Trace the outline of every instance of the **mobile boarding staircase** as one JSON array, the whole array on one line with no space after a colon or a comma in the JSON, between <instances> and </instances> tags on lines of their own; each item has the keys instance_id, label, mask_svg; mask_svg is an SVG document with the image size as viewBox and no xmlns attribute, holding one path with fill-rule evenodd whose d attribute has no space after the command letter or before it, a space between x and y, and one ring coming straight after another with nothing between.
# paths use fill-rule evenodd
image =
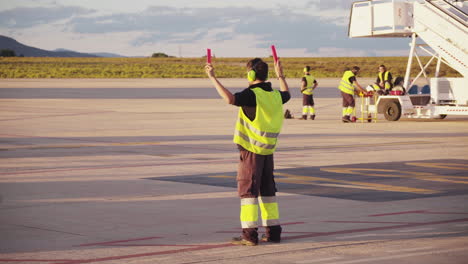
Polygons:
<instances>
[{"instance_id":1,"label":"mobile boarding staircase","mask_svg":"<svg viewBox=\"0 0 468 264\"><path fill-rule=\"evenodd\" d=\"M422 75L430 85L430 94L421 94L422 90L418 90L417 94L408 94L401 96L380 96L375 105L377 111L384 114L387 120L396 121L402 116L410 118L443 118L449 115L468 115L468 27L467 8L463 1L447 0L370 0L354 2L352 6L348 34L350 38L361 37L376 37L380 38L397 37L411 37L410 50L403 86L408 90ZM444 63L459 72L464 77L458 78L443 78L439 77L441 63ZM411 79L411 67L415 57L421 70L412 81ZM426 68L436 59L436 66L435 77L429 78L426 73ZM420 50L432 56L427 63L423 64L418 54Z\"/></svg>"}]
</instances>

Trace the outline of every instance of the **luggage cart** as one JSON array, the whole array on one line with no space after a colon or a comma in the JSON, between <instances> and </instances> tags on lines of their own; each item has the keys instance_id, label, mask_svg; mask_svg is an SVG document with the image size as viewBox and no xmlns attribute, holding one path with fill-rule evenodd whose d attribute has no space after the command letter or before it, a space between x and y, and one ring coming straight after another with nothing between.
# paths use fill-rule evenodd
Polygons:
<instances>
[{"instance_id":1,"label":"luggage cart","mask_svg":"<svg viewBox=\"0 0 468 264\"><path fill-rule=\"evenodd\" d=\"M368 92L364 94L363 93L359 93L360 103L360 115L361 116L356 119L362 122L361 123L374 121L375 124L377 121L377 108L375 104L377 100L377 93L373 92Z\"/></svg>"}]
</instances>

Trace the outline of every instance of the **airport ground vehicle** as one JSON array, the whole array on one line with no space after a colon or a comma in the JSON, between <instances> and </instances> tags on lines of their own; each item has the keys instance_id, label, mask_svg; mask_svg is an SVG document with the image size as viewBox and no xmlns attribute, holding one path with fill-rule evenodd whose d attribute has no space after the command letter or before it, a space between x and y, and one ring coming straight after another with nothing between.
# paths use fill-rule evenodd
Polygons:
<instances>
[{"instance_id":1,"label":"airport ground vehicle","mask_svg":"<svg viewBox=\"0 0 468 264\"><path fill-rule=\"evenodd\" d=\"M390 121L398 121L400 117L411 118L444 118L448 115L468 115L468 18L464 1L448 0L370 0L353 2L352 6L348 33L349 37L411 37L410 52L403 85L408 91L421 76L427 79L430 89L430 93L426 94L420 89L414 94L380 96L372 107L379 113L384 114L386 119ZM459 72L464 77L458 78L449 78L439 77L439 73L441 62L446 64ZM411 66L415 57L421 69L420 73L411 80ZM435 59L437 63L435 77L429 78L426 73L426 69ZM421 50L433 56L425 66L417 54Z\"/></svg>"}]
</instances>

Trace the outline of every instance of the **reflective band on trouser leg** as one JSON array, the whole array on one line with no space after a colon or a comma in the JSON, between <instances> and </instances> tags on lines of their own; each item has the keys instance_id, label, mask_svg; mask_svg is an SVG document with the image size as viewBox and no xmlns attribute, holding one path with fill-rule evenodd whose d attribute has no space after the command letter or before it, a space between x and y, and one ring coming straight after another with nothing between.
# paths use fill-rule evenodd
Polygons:
<instances>
[{"instance_id":1,"label":"reflective band on trouser leg","mask_svg":"<svg viewBox=\"0 0 468 264\"><path fill-rule=\"evenodd\" d=\"M257 228L258 226L258 199L256 198L242 198L241 200L241 204L240 219L242 228Z\"/></svg>"},{"instance_id":2,"label":"reflective band on trouser leg","mask_svg":"<svg viewBox=\"0 0 468 264\"><path fill-rule=\"evenodd\" d=\"M347 115L351 115L349 116L353 115L354 107L348 107L347 110Z\"/></svg>"},{"instance_id":3,"label":"reflective band on trouser leg","mask_svg":"<svg viewBox=\"0 0 468 264\"><path fill-rule=\"evenodd\" d=\"M347 107L343 107L342 111L342 115L345 116L347 115Z\"/></svg>"},{"instance_id":4,"label":"reflective band on trouser leg","mask_svg":"<svg viewBox=\"0 0 468 264\"><path fill-rule=\"evenodd\" d=\"M263 226L273 226L280 225L279 218L279 214L278 205L276 201L276 196L260 196L259 199L259 203L261 211L262 218L262 222Z\"/></svg>"},{"instance_id":5,"label":"reflective band on trouser leg","mask_svg":"<svg viewBox=\"0 0 468 264\"><path fill-rule=\"evenodd\" d=\"M312 115L316 114L315 113L315 108L313 106L309 106L309 111L311 114Z\"/></svg>"},{"instance_id":6,"label":"reflective band on trouser leg","mask_svg":"<svg viewBox=\"0 0 468 264\"><path fill-rule=\"evenodd\" d=\"M308 106L303 106L302 113L304 115L306 115L308 112Z\"/></svg>"}]
</instances>

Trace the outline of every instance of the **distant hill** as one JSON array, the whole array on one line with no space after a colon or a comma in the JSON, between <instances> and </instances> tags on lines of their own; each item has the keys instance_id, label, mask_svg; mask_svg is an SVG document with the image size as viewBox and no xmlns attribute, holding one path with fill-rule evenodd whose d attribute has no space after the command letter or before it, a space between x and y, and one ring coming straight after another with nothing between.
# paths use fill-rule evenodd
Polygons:
<instances>
[{"instance_id":1,"label":"distant hill","mask_svg":"<svg viewBox=\"0 0 468 264\"><path fill-rule=\"evenodd\" d=\"M102 52L99 52L95 53L87 53L89 54L100 57L127 57L118 54L112 53ZM66 49L61 48L53 50L53 52L77 52L75 51L70 50Z\"/></svg>"},{"instance_id":2,"label":"distant hill","mask_svg":"<svg viewBox=\"0 0 468 264\"><path fill-rule=\"evenodd\" d=\"M50 51L32 47L23 44L18 42L12 38L0 35L0 49L9 49L14 50L17 56L21 56L22 55L26 57L100 57L100 56L92 54L85 53L81 53L67 50L60 49L59 51Z\"/></svg>"},{"instance_id":3,"label":"distant hill","mask_svg":"<svg viewBox=\"0 0 468 264\"><path fill-rule=\"evenodd\" d=\"M104 52L101 52L97 53L89 53L100 57L125 57L127 56L118 55L120 54L108 53Z\"/></svg>"}]
</instances>

